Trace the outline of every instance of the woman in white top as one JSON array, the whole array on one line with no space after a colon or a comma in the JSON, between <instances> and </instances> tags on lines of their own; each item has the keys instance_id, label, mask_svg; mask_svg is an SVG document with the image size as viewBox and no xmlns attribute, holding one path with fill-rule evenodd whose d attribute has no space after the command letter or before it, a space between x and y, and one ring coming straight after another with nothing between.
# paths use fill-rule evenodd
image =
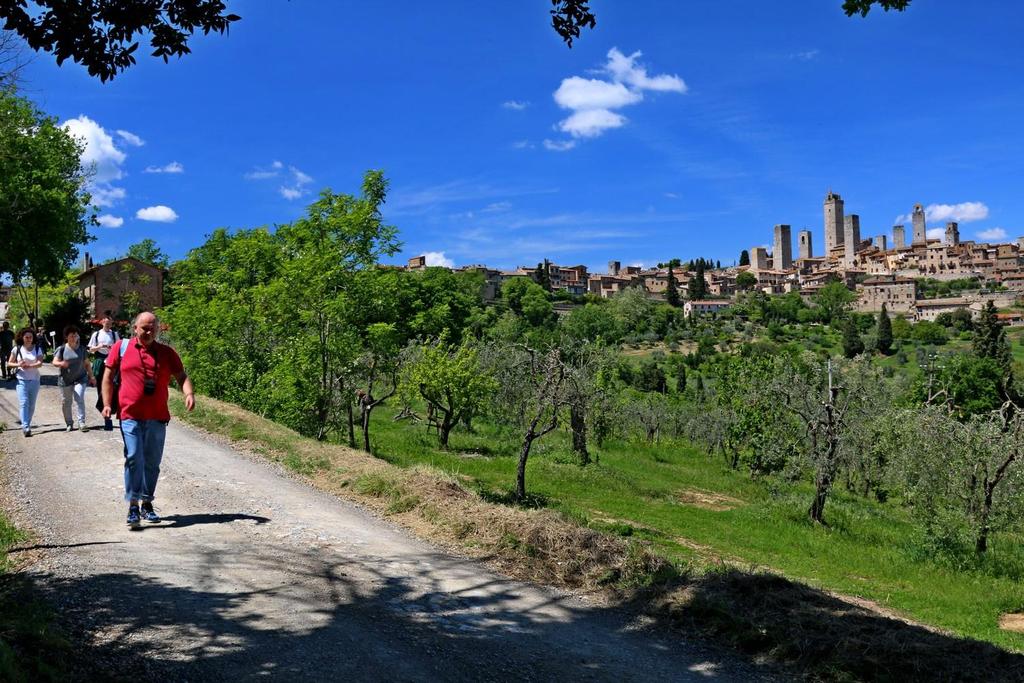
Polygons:
<instances>
[{"instance_id":1,"label":"woman in white top","mask_svg":"<svg viewBox=\"0 0 1024 683\"><path fill-rule=\"evenodd\" d=\"M17 392L19 402L21 425L25 437L31 437L31 422L34 412L40 385L40 373L39 368L43 363L41 358L36 354L34 333L31 329L25 328L16 335L16 345L10 355L7 366L16 368Z\"/></svg>"},{"instance_id":2,"label":"woman in white top","mask_svg":"<svg viewBox=\"0 0 1024 683\"><path fill-rule=\"evenodd\" d=\"M96 408L101 414L103 410L102 385L103 375L105 371L105 361L110 351L120 340L120 336L117 331L112 329L113 319L110 314L105 314L102 319L102 328L91 335L87 350L95 356L92 367L92 373L95 378L95 384L97 388L97 395ZM110 431L114 428L111 418L104 418L104 429Z\"/></svg>"}]
</instances>

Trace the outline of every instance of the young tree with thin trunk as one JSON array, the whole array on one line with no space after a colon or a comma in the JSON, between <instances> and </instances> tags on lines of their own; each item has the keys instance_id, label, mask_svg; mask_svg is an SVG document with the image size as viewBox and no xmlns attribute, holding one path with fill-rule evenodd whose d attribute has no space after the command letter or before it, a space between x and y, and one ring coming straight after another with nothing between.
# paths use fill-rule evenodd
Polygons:
<instances>
[{"instance_id":1,"label":"young tree with thin trunk","mask_svg":"<svg viewBox=\"0 0 1024 683\"><path fill-rule=\"evenodd\" d=\"M526 422L516 470L516 499L521 502L526 500L526 467L534 442L556 429L558 425L559 414L563 404L562 391L566 376L565 367L556 348L543 355L531 349L525 349L529 364L529 374L532 390L528 398L525 414Z\"/></svg>"},{"instance_id":2,"label":"young tree with thin trunk","mask_svg":"<svg viewBox=\"0 0 1024 683\"><path fill-rule=\"evenodd\" d=\"M366 333L366 350L359 360L366 389L359 389L356 394L360 412L360 420L363 437L363 449L367 452L371 452L370 429L372 411L396 393L398 386L398 374L400 366L400 352L397 332L393 323L375 323L368 326Z\"/></svg>"}]
</instances>

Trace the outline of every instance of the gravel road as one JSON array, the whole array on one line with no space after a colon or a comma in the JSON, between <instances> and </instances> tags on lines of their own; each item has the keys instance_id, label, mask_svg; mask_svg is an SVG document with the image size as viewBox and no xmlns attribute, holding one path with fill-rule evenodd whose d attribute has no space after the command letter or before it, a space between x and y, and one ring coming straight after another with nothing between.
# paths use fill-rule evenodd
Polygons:
<instances>
[{"instance_id":1,"label":"gravel road","mask_svg":"<svg viewBox=\"0 0 1024 683\"><path fill-rule=\"evenodd\" d=\"M90 433L65 433L53 369L45 372L32 437L25 439L16 427L17 402L12 382L0 383L0 417L9 427L0 437L13 514L36 532L35 547L16 550L40 556L27 570L86 654L107 675L160 677L164 681L229 679L444 681L688 681L768 680L768 675L720 650L646 632L621 613L557 591L509 580L474 562L445 553L353 505L315 490L269 464L233 451L178 422L169 427L156 508L165 521L132 533L125 525L120 432L102 432L97 413L89 407Z\"/></svg>"}]
</instances>

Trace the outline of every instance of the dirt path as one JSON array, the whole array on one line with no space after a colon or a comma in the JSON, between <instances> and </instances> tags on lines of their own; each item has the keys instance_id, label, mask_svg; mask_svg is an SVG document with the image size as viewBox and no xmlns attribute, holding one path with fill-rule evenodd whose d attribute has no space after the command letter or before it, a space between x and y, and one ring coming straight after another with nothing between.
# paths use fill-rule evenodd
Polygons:
<instances>
[{"instance_id":1,"label":"dirt path","mask_svg":"<svg viewBox=\"0 0 1024 683\"><path fill-rule=\"evenodd\" d=\"M290 479L275 468L226 449L178 422L170 426L156 507L166 521L131 533L124 523L121 440L118 432L65 433L53 373L47 373L40 395L33 438L24 439L16 426L16 398L11 382L0 385L0 417L10 428L0 436L16 516L36 530L42 558L28 570L95 661L130 678L145 675L170 680L276 678L290 680L610 680L765 680L763 673L722 653L645 633L618 612L597 607L565 594L505 579L473 562L448 555L356 507ZM90 408L90 423L98 424L97 414Z\"/></svg>"}]
</instances>

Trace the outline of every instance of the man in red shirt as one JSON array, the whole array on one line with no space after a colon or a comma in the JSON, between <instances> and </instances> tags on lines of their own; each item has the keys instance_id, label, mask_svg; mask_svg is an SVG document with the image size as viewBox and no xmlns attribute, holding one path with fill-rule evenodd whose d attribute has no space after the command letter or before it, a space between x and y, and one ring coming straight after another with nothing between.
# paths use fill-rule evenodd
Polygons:
<instances>
[{"instance_id":1,"label":"man in red shirt","mask_svg":"<svg viewBox=\"0 0 1024 683\"><path fill-rule=\"evenodd\" d=\"M167 424L170 420L168 405L168 387L172 376L184 392L187 411L194 408L194 391L177 351L155 340L159 322L152 312L142 312L134 320L132 338L121 341L110 350L105 363L107 370L120 369L120 387L118 391L118 416L124 443L125 463L125 499L129 504L127 522L133 528L139 528L142 518L153 523L161 521L153 508L153 501L160 470ZM112 372L104 372L102 384L104 418L111 418L114 388Z\"/></svg>"}]
</instances>

